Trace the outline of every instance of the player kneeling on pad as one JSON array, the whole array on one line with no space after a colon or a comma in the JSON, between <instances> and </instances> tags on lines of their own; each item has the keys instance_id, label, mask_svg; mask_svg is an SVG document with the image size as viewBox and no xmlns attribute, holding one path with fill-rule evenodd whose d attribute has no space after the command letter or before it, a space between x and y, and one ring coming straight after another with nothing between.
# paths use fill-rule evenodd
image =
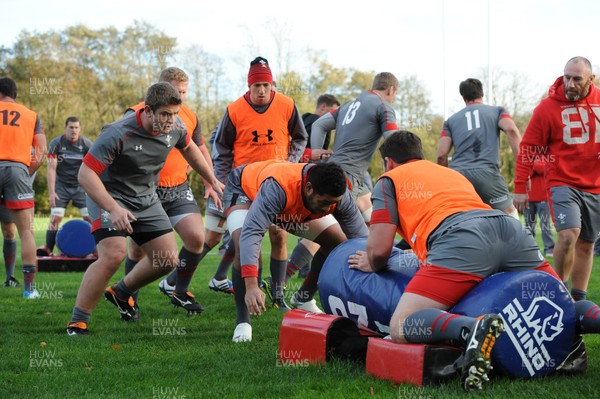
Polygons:
<instances>
[{"instance_id":1,"label":"player kneeling on pad","mask_svg":"<svg viewBox=\"0 0 600 399\"><path fill-rule=\"evenodd\" d=\"M481 200L470 182L460 173L424 160L420 138L407 130L391 133L380 148L386 171L378 180L372 193L373 211L366 251L358 251L349 258L350 267L366 272L378 272L385 269L393 246L396 232L409 243L422 265L408 284L390 320L390 338L396 343L449 343L464 348L461 369L461 384L466 391L481 389L491 369L491 355L496 339L504 331L503 320L499 315L490 313L477 318L446 312L468 292L486 277L501 271L539 270L555 275L549 263L543 258L535 241L519 221L498 210L493 210ZM409 326L425 326L427 333Z\"/></svg>"}]
</instances>

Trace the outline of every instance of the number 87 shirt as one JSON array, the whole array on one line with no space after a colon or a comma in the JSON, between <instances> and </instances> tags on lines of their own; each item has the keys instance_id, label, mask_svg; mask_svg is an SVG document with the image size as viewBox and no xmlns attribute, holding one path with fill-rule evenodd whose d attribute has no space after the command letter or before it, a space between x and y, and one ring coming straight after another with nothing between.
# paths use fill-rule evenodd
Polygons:
<instances>
[{"instance_id":1,"label":"number 87 shirt","mask_svg":"<svg viewBox=\"0 0 600 399\"><path fill-rule=\"evenodd\" d=\"M521 142L519 155L516 162L515 181L515 193L526 194L526 184L536 161L543 161L547 162L546 179L548 189L558 186L568 186L578 190L600 195L600 92L592 83L586 96L576 101L567 99L563 80L560 76L549 89L548 97L542 100L535 110Z\"/></svg>"}]
</instances>

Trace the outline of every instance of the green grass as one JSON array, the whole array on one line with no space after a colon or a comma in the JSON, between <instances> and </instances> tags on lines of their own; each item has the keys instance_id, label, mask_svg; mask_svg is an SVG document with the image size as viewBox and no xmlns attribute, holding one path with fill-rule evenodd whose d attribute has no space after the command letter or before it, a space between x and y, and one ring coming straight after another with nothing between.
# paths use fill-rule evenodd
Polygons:
<instances>
[{"instance_id":1,"label":"green grass","mask_svg":"<svg viewBox=\"0 0 600 399\"><path fill-rule=\"evenodd\" d=\"M154 282L140 292L141 320L137 323L122 322L113 306L102 300L92 314L89 337L68 338L64 332L83 273L39 273L35 281L44 292L44 298L28 301L22 300L22 289L0 289L0 398L122 398L270 398L433 398L464 398L467 394L461 390L457 378L440 387L415 387L372 378L365 373L363 366L341 361L334 361L318 367L278 367L277 358L279 325L284 314L273 310L253 320L253 341L248 344L232 344L231 338L235 324L235 310L233 296L209 291L206 285L219 260L216 249L201 263L192 283L191 290L206 310L202 315L188 318L181 309L173 308ZM595 397L598 385L600 342L599 336L587 336L585 340L589 357L589 371L583 375L568 377L549 377L537 380L497 379L483 391L468 396L488 398L531 397L538 398ZM600 276L595 269L589 289L591 300L600 302ZM39 223L43 228L35 228L39 245L43 242L45 223ZM298 288L301 280L294 278L289 285L288 294ZM289 237L290 252L296 242L295 237ZM595 268L600 267L600 258L595 258ZM117 281L122 275L122 270L112 280ZM397 367L405 367L400 360Z\"/></svg>"}]
</instances>

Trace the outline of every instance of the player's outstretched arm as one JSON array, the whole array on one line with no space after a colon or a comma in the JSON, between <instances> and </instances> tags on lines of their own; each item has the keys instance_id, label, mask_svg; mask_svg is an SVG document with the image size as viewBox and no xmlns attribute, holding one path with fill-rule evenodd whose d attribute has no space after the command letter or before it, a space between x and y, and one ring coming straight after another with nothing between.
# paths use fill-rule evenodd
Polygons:
<instances>
[{"instance_id":1,"label":"player's outstretched arm","mask_svg":"<svg viewBox=\"0 0 600 399\"><path fill-rule=\"evenodd\" d=\"M197 145L191 143L180 151L183 156L192 168L198 172L205 181L209 182L216 194L212 196L213 199L218 207L222 206L219 196L223 194L224 184L217 180L213 172L212 168L207 162Z\"/></svg>"}]
</instances>

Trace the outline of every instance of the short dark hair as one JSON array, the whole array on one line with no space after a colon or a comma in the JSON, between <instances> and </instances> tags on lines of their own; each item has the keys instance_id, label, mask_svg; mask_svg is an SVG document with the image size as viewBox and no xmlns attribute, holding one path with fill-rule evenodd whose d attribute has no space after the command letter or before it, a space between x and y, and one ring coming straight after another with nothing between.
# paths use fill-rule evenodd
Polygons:
<instances>
[{"instance_id":1,"label":"short dark hair","mask_svg":"<svg viewBox=\"0 0 600 399\"><path fill-rule=\"evenodd\" d=\"M154 84L149 88L145 97L145 105L150 107L153 112L159 108L166 105L178 105L182 104L181 98L178 92L170 83L164 82L160 82Z\"/></svg>"},{"instance_id":2,"label":"short dark hair","mask_svg":"<svg viewBox=\"0 0 600 399\"><path fill-rule=\"evenodd\" d=\"M80 120L75 116L70 116L66 119L65 124L65 128L71 122L75 123L76 122L80 122Z\"/></svg>"},{"instance_id":3,"label":"short dark hair","mask_svg":"<svg viewBox=\"0 0 600 399\"><path fill-rule=\"evenodd\" d=\"M341 196L347 191L347 181L344 172L338 163L330 162L325 162L323 163L318 163L310 168L307 173L307 181L310 182L315 191L319 195L323 195L328 194L335 197Z\"/></svg>"},{"instance_id":4,"label":"short dark hair","mask_svg":"<svg viewBox=\"0 0 600 399\"><path fill-rule=\"evenodd\" d=\"M335 105L340 106L339 102L334 95L330 94L323 94L318 97L316 105L318 109L320 105L324 104L329 107L331 107Z\"/></svg>"},{"instance_id":5,"label":"short dark hair","mask_svg":"<svg viewBox=\"0 0 600 399\"><path fill-rule=\"evenodd\" d=\"M382 158L390 157L395 163L402 164L412 160L424 159L421 140L417 135L409 131L402 130L391 133L384 141L379 150Z\"/></svg>"},{"instance_id":6,"label":"short dark hair","mask_svg":"<svg viewBox=\"0 0 600 399\"><path fill-rule=\"evenodd\" d=\"M459 86L459 91L461 95L465 101L473 101L479 98L482 98L484 94L483 89L482 82L479 80L474 78L470 78L461 82Z\"/></svg>"},{"instance_id":7,"label":"short dark hair","mask_svg":"<svg viewBox=\"0 0 600 399\"><path fill-rule=\"evenodd\" d=\"M0 93L1 93L5 96L15 99L17 98L17 87L15 82L11 79L7 77L2 77L4 78L0 78Z\"/></svg>"}]
</instances>

